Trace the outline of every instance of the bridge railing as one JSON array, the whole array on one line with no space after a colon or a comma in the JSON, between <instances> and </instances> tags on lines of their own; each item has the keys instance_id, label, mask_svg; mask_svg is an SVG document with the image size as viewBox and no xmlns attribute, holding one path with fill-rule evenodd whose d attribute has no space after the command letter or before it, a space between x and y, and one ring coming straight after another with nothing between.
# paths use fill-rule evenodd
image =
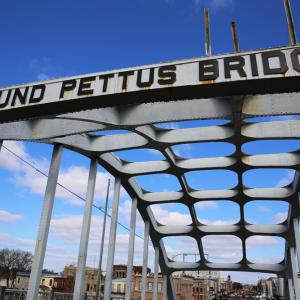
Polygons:
<instances>
[{"instance_id":1,"label":"bridge railing","mask_svg":"<svg viewBox=\"0 0 300 300\"><path fill-rule=\"evenodd\" d=\"M40 291L38 294L38 299L36 300L72 300L73 296L73 294L71 293L67 293L51 291ZM0 300L26 300L27 291L25 290L11 289L2 289L2 294L0 290ZM84 299L87 300L95 300L95 296L88 296L86 295Z\"/></svg>"}]
</instances>

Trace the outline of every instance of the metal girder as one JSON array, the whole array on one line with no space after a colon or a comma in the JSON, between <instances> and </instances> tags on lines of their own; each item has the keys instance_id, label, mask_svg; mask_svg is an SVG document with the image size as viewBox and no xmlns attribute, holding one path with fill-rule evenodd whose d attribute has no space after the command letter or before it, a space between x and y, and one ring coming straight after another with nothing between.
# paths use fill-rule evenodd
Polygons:
<instances>
[{"instance_id":1,"label":"metal girder","mask_svg":"<svg viewBox=\"0 0 300 300\"><path fill-rule=\"evenodd\" d=\"M55 116L50 119L31 120L0 124L0 140L35 140L52 144L60 144L67 148L97 160L103 166L113 175L121 180L122 185L133 199L137 198L137 207L143 219L150 227L150 236L154 247L158 249L160 269L167 277L168 299L171 299L170 292L172 290L171 273L180 270L223 270L276 273L283 276L288 272L287 261L275 264L260 264L247 261L245 239L257 235L283 237L289 244L289 233L293 225L290 218L300 218L298 198L298 175L300 159L299 152L255 155L243 154L240 146L249 141L273 139L300 139L300 121L271 119L267 122L259 120L249 123L245 119L251 116L279 116L300 113L299 93L285 94L246 96L238 99L224 98L196 99L172 102L161 102L131 105L122 107L96 108L91 110ZM284 200L290 204L290 215L288 220L280 224L266 225L256 225L247 223L243 214L237 224L227 225L203 225L197 218L194 207L196 203L209 200L229 200L239 204L241 213L245 204L256 199ZM238 263L212 263L204 255L202 238L211 235L231 235L241 239L243 258ZM239 181L235 188L224 190L197 190L190 187L185 173L198 170L218 170L226 169L238 173ZM284 187L262 188L250 188L242 184L241 177L247 170L260 168L288 168L296 171L294 182ZM236 145L236 151L229 156L209 158L183 158L171 148L175 145L204 142L226 142ZM199 262L189 263L177 263L168 257L162 239L170 236L187 236L196 240L200 257ZM191 224L167 226L159 224L154 216L151 204L180 203L188 207L191 217ZM180 185L180 191L160 192L145 191L134 178L138 176L154 174L165 173L175 175ZM165 159L158 161L134 162L124 161L113 152L141 148L155 149L163 155ZM208 126L189 128L164 129L157 127L156 122L166 122L205 119L226 119L230 121L221 126ZM120 129L130 131L123 134L98 136L89 132L107 129ZM110 266L114 258L110 257Z\"/></svg>"},{"instance_id":2,"label":"metal girder","mask_svg":"<svg viewBox=\"0 0 300 300\"><path fill-rule=\"evenodd\" d=\"M277 236L286 238L290 227L289 223L274 225L256 225L246 224L242 218L237 224L223 226L202 224L192 215L192 224L184 226L165 226L158 224L149 205L161 203L182 203L186 205L192 210L194 204L200 201L226 199L242 205L254 199L283 199L292 205L298 192L292 186L268 188L256 188L238 187L228 190L192 190L185 181L185 173L196 170L229 169L238 173L241 172L239 163L244 171L264 167L298 169L300 159L298 153L289 153L254 155L246 155L235 153L228 157L188 159L180 157L171 150L172 146L178 144L217 141L225 141L235 144L238 134L244 141L274 138L299 138L299 120L290 120L252 123L240 125L239 132L232 122L221 126L175 129L161 129L150 124L141 126L128 107L126 113L131 115L131 124L126 125L123 121L122 126L116 126L116 120L120 120L120 114L118 110L118 117L113 118L114 124L105 123L106 128L118 128L127 130L132 133L107 136L95 136L87 134L84 127L81 134L76 134L78 130L74 128L75 134L63 137L57 137L43 140L48 143L60 143L68 148L88 156L98 155L98 162L114 175L121 177L122 184L132 197L138 197L138 208L144 220L150 223L150 235L154 246L160 248L160 267L164 274L170 275L173 271L186 269L193 270L201 269L206 270L240 270L257 272L257 271L283 274L286 269L285 264L255 264L243 259L241 262L233 264L224 264L211 263L204 257L203 252L201 238L210 235L231 235L239 237L243 240L254 235ZM197 240L201 258L200 262L180 264L172 261L166 255L161 238L168 236L190 236ZM167 192L149 192L142 189L135 180L136 175L166 173L175 175L182 186L181 191ZM116 156L113 152L126 149L137 149L139 148L147 148L159 150L164 156L166 160L158 161L136 162L126 162ZM74 113L76 120L87 122L87 114L89 117L88 124L98 124L102 114L98 115L101 109L96 109L97 115L97 120L92 120L93 111L82 112L82 120L79 113ZM166 118L164 110L159 116L159 107L167 107L171 103L156 103L152 104L144 104L148 107L154 106L157 120L171 120ZM193 118L185 114L182 119L175 115L173 120L199 119L203 116L199 112L199 118L193 111ZM244 113L250 114L246 109L251 97L243 98ZM190 104L195 105L195 100L187 100L184 102L188 108ZM274 114L275 103L271 112L265 111L267 115ZM227 108L226 115L228 119L232 118ZM133 111L143 105L131 106ZM258 101L259 96L254 96L254 101ZM266 95L260 97L265 102ZM117 110L110 109L110 113ZM61 121L61 115L57 118ZM31 139L27 135L26 139Z\"/></svg>"}]
</instances>

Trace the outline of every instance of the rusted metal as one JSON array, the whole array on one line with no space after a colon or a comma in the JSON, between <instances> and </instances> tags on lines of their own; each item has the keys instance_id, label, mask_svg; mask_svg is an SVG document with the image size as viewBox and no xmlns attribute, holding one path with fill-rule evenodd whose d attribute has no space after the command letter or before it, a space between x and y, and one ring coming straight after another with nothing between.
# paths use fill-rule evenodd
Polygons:
<instances>
[{"instance_id":1,"label":"rusted metal","mask_svg":"<svg viewBox=\"0 0 300 300\"><path fill-rule=\"evenodd\" d=\"M293 17L292 13L292 9L290 4L290 0L284 0L284 3L286 15L288 27L289 37L289 41L290 45L296 45L297 43L297 39L296 34Z\"/></svg>"},{"instance_id":2,"label":"rusted metal","mask_svg":"<svg viewBox=\"0 0 300 300\"><path fill-rule=\"evenodd\" d=\"M210 56L212 55L211 50L211 44L210 27L210 22L209 9L205 9L204 14L205 36L205 50L206 56Z\"/></svg>"},{"instance_id":3,"label":"rusted metal","mask_svg":"<svg viewBox=\"0 0 300 300\"><path fill-rule=\"evenodd\" d=\"M240 51L239 48L238 36L237 31L236 22L232 21L234 22L231 22L231 27L233 42L234 48L234 52L237 53Z\"/></svg>"}]
</instances>

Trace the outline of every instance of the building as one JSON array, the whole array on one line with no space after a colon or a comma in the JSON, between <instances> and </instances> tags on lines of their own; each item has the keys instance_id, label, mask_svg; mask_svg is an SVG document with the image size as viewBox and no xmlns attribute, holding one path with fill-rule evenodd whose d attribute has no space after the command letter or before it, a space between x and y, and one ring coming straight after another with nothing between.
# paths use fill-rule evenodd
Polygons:
<instances>
[{"instance_id":1,"label":"building","mask_svg":"<svg viewBox=\"0 0 300 300\"><path fill-rule=\"evenodd\" d=\"M21 290L27 290L28 288L29 280L30 276L30 272L17 272L16 277L15 284L15 288Z\"/></svg>"},{"instance_id":2,"label":"building","mask_svg":"<svg viewBox=\"0 0 300 300\"><path fill-rule=\"evenodd\" d=\"M40 285L41 289L46 290L53 290L59 292L63 292L68 293L73 292L74 285L74 281L73 278L69 277L62 276L59 274L55 273L51 273L49 274L43 274L41 278L41 282Z\"/></svg>"},{"instance_id":3,"label":"building","mask_svg":"<svg viewBox=\"0 0 300 300\"><path fill-rule=\"evenodd\" d=\"M84 292L89 296L95 296L97 283L97 279L98 269L89 267L86 267L85 271L84 288ZM72 265L70 265L65 267L63 273L64 277L68 278L73 281L73 286L71 290L72 292L73 290L75 281L76 273L76 266ZM104 279L101 272L101 290L103 290L104 284Z\"/></svg>"},{"instance_id":4,"label":"building","mask_svg":"<svg viewBox=\"0 0 300 300\"><path fill-rule=\"evenodd\" d=\"M127 265L114 265L113 268L113 272L112 277L115 278L126 278L127 276Z\"/></svg>"},{"instance_id":5,"label":"building","mask_svg":"<svg viewBox=\"0 0 300 300\"><path fill-rule=\"evenodd\" d=\"M124 299L126 286L126 278L114 278L112 281L111 299L114 300Z\"/></svg>"},{"instance_id":6,"label":"building","mask_svg":"<svg viewBox=\"0 0 300 300\"><path fill-rule=\"evenodd\" d=\"M173 279L176 292L176 299L185 300L191 300L193 295L193 278L189 277L174 277ZM141 274L135 274L133 279L132 292L132 299L140 299L142 290L142 278ZM154 281L154 274L150 273L147 275L146 286L147 290L146 291L146 300L152 300ZM158 279L158 300L163 300L163 278L162 274L159 274Z\"/></svg>"},{"instance_id":7,"label":"building","mask_svg":"<svg viewBox=\"0 0 300 300\"><path fill-rule=\"evenodd\" d=\"M257 287L258 287L258 291L264 296L268 298L275 297L279 297L279 299L283 297L284 293L284 283L282 278L275 277L271 277L267 279L263 279L259 280Z\"/></svg>"}]
</instances>

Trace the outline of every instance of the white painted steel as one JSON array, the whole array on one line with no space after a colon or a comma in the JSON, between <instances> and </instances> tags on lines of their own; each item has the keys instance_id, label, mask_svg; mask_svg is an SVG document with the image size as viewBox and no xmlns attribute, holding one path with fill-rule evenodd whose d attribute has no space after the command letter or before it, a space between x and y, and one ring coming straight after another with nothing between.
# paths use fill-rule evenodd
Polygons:
<instances>
[{"instance_id":1,"label":"white painted steel","mask_svg":"<svg viewBox=\"0 0 300 300\"><path fill-rule=\"evenodd\" d=\"M89 237L92 212L92 206L93 204L95 187L97 174L97 159L92 159L90 163L90 167L86 197L85 207L84 210L83 221L81 229L81 234L80 241L78 258L73 296L73 300L82 300L84 295L84 286L85 276L86 262L88 246Z\"/></svg>"},{"instance_id":2,"label":"white painted steel","mask_svg":"<svg viewBox=\"0 0 300 300\"><path fill-rule=\"evenodd\" d=\"M125 294L125 300L131 300L132 280L133 265L134 253L135 238L136 224L137 204L137 198L133 198L132 201L131 211L130 226L130 232L128 250L127 271L126 287Z\"/></svg>"},{"instance_id":3,"label":"white painted steel","mask_svg":"<svg viewBox=\"0 0 300 300\"><path fill-rule=\"evenodd\" d=\"M157 300L158 298L158 281L159 259L159 248L157 247L154 248L155 253L154 262L154 278L153 291L153 295L152 300Z\"/></svg>"},{"instance_id":4,"label":"white painted steel","mask_svg":"<svg viewBox=\"0 0 300 300\"><path fill-rule=\"evenodd\" d=\"M104 300L111 300L112 278L114 259L116 239L116 236L118 217L119 202L120 194L121 182L121 178L116 176L114 186L113 204L111 218L110 231L108 249L105 280L104 291Z\"/></svg>"},{"instance_id":5,"label":"white painted steel","mask_svg":"<svg viewBox=\"0 0 300 300\"><path fill-rule=\"evenodd\" d=\"M146 300L147 282L148 263L148 259L149 239L149 228L150 226L149 221L145 221L144 232L143 254L143 261L142 276L141 295L141 300Z\"/></svg>"},{"instance_id":6,"label":"white painted steel","mask_svg":"<svg viewBox=\"0 0 300 300\"><path fill-rule=\"evenodd\" d=\"M49 231L52 212L53 208L58 176L63 149L62 145L54 145L53 150L51 162L49 172L41 215L37 238L35 248L33 262L32 266L31 271L26 299L28 300L37 299L40 283L46 248L47 244Z\"/></svg>"},{"instance_id":7,"label":"white painted steel","mask_svg":"<svg viewBox=\"0 0 300 300\"><path fill-rule=\"evenodd\" d=\"M96 293L96 300L98 300L98 296L101 295L101 288L102 282L101 278L102 274L101 275L102 269L102 264L104 248L104 242L106 230L106 222L108 211L109 192L110 190L110 179L108 179L108 183L106 197L105 205L103 222L102 231L101 241L100 248L100 252L99 259L97 276Z\"/></svg>"}]
</instances>

